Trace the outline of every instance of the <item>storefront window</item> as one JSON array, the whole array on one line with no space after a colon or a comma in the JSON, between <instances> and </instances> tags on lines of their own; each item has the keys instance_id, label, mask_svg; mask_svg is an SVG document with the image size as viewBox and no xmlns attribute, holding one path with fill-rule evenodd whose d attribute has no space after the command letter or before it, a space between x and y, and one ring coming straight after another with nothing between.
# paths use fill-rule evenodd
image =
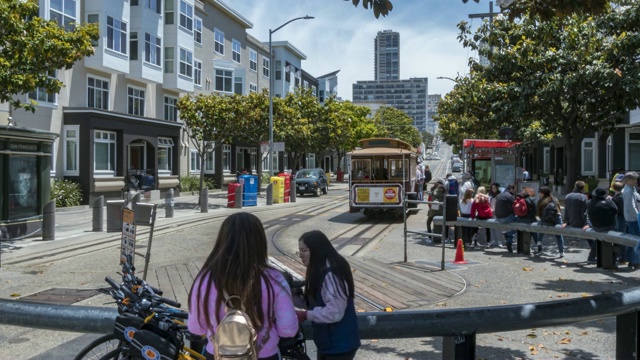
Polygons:
<instances>
[{"instance_id":1,"label":"storefront window","mask_svg":"<svg viewBox=\"0 0 640 360\"><path fill-rule=\"evenodd\" d=\"M9 161L9 220L15 220L28 218L38 214L37 172L36 174L37 165L36 156L10 156Z\"/></svg>"}]
</instances>

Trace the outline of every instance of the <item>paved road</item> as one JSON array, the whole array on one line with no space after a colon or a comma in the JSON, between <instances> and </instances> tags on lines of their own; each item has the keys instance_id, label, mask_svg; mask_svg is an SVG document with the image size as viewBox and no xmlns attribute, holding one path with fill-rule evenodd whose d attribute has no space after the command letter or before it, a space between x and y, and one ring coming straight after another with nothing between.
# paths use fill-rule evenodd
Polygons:
<instances>
[{"instance_id":1,"label":"paved road","mask_svg":"<svg viewBox=\"0 0 640 360\"><path fill-rule=\"evenodd\" d=\"M455 255L453 244L446 244L444 255L448 274L454 274L467 284L462 292L451 297L414 305L413 309L432 309L478 307L576 298L640 285L639 272L605 271L586 264L586 245L581 241L568 241L567 258L558 259L553 240L549 239L544 254L526 257L501 250L466 250L465 255L469 265L455 265L451 263ZM66 217L77 217L74 223L61 224L57 240L51 242L27 241L11 244L15 247L4 253L0 276L2 283L0 297L25 296L51 287L90 288L101 286L105 275L116 273L117 234L93 233L87 230L88 224L81 225L83 216L70 212L57 217L62 221ZM486 359L614 359L615 319L604 319L570 326L478 335L477 356ZM205 215L194 209L195 197L177 200L185 206L177 210L175 219L164 219L160 213L153 244L152 267L156 269L203 258L211 247L220 220L233 209L224 209L225 198L212 198L212 209ZM66 359L93 336L3 326L0 332L0 358L17 358L48 359ZM441 338L366 340L358 354L358 359L441 359L442 344ZM403 260L404 237L401 223L367 244L365 251L358 252L356 261L373 260L385 264L392 264ZM363 220L359 214L347 214L347 204L309 219L303 227L294 227L283 232L284 240L294 244L300 232L311 226L336 236L344 224ZM337 185L326 198L304 198L299 203L248 208L265 222L301 208L304 204L313 205L346 194L346 185ZM430 243L422 236L414 234L408 237L409 262L416 265L440 266L442 249ZM408 229L422 230L427 209L421 208L418 213L409 217ZM93 297L77 303L82 305L105 306L105 298ZM91 252L82 253L82 248L91 248ZM387 294L393 299L394 292Z\"/></svg>"}]
</instances>

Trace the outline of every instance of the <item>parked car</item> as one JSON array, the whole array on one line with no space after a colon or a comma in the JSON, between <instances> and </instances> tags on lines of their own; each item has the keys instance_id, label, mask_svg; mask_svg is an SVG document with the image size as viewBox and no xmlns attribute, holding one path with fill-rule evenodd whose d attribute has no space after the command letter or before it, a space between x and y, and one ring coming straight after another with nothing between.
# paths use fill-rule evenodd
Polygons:
<instances>
[{"instance_id":1,"label":"parked car","mask_svg":"<svg viewBox=\"0 0 640 360\"><path fill-rule=\"evenodd\" d=\"M328 190L328 184L326 176L322 169L301 169L297 171L295 178L296 184L296 190L297 195L302 196L305 194L314 194L314 196L319 196L322 194L327 194Z\"/></svg>"},{"instance_id":2,"label":"parked car","mask_svg":"<svg viewBox=\"0 0 640 360\"><path fill-rule=\"evenodd\" d=\"M451 171L454 172L461 172L462 170L462 162L460 161L455 161L452 163L452 167Z\"/></svg>"}]
</instances>

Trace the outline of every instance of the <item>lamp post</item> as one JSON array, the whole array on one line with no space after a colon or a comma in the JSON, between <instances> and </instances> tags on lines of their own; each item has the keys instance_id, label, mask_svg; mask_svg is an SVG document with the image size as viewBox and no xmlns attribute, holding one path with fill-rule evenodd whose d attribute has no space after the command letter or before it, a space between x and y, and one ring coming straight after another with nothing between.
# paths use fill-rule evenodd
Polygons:
<instances>
[{"instance_id":1,"label":"lamp post","mask_svg":"<svg viewBox=\"0 0 640 360\"><path fill-rule=\"evenodd\" d=\"M272 50L272 34L292 22L297 20L301 20L314 19L314 17L306 15L307 16L295 18L288 21L273 30L269 29L269 75L269 155L269 172L270 176L273 176L273 149L274 145L273 132L273 102L274 80L275 76L273 71L274 65L273 63L274 57Z\"/></svg>"},{"instance_id":2,"label":"lamp post","mask_svg":"<svg viewBox=\"0 0 640 360\"><path fill-rule=\"evenodd\" d=\"M458 83L458 81L454 79L449 77L440 76L435 79L447 79L452 81L456 83Z\"/></svg>"}]
</instances>

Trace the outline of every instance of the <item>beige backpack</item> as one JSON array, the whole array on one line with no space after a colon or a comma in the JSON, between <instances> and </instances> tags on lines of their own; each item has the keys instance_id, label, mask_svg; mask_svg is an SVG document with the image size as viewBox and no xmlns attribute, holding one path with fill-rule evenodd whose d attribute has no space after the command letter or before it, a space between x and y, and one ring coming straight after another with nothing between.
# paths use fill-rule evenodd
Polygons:
<instances>
[{"instance_id":1,"label":"beige backpack","mask_svg":"<svg viewBox=\"0 0 640 360\"><path fill-rule=\"evenodd\" d=\"M249 317L245 312L244 306L239 296L226 297L225 304L226 314L218 325L217 330L209 340L214 344L214 358L217 360L231 359L238 360L258 360L258 348L256 343L257 335L256 331ZM234 308L231 301L232 299L236 299L240 304L240 308Z\"/></svg>"}]
</instances>

